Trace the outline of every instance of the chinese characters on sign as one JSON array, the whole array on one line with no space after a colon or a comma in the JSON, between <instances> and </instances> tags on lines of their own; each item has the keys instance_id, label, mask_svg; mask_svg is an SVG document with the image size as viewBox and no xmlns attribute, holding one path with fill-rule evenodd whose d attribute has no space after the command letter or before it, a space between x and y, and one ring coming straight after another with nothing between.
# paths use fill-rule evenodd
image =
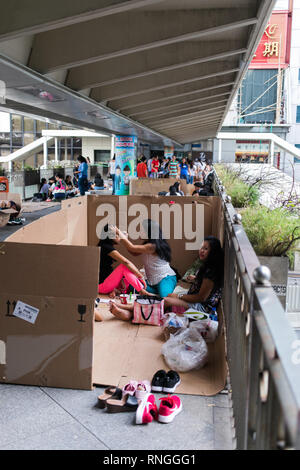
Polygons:
<instances>
[{"instance_id":1,"label":"chinese characters on sign","mask_svg":"<svg viewBox=\"0 0 300 470\"><path fill-rule=\"evenodd\" d=\"M275 12L272 16L258 47L255 55L250 65L249 69L263 69L286 68L289 64L289 56L290 42L289 44L291 21L288 12Z\"/></svg>"}]
</instances>

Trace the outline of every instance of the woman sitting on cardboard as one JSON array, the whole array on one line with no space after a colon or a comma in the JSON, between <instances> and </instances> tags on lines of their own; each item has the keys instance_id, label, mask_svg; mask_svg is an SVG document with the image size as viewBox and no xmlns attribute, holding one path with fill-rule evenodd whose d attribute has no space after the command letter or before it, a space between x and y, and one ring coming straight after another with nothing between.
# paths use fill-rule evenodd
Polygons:
<instances>
[{"instance_id":1,"label":"woman sitting on cardboard","mask_svg":"<svg viewBox=\"0 0 300 470\"><path fill-rule=\"evenodd\" d=\"M101 247L100 260L100 268L98 294L108 294L113 298L120 290L127 289L130 285L138 292L142 294L146 294L146 284L143 278L143 274L139 271L133 263L118 252L117 247L120 243L121 239L114 226L106 225L103 229L101 236L101 239L98 245ZM112 265L115 260L120 263L114 270Z\"/></svg>"},{"instance_id":2,"label":"woman sitting on cardboard","mask_svg":"<svg viewBox=\"0 0 300 470\"><path fill-rule=\"evenodd\" d=\"M171 255L171 250L169 245L163 237L161 229L158 224L150 219L146 219L142 223L145 241L143 245L135 245L130 242L125 234L115 228L123 243L131 254L138 255L142 255L147 279L147 295L157 295L161 297L166 297L174 291L177 283L177 277L176 272L170 267ZM132 316L133 307L129 306L125 308L125 316L123 306L120 304L110 305L110 311L119 318L125 320L129 320Z\"/></svg>"},{"instance_id":3,"label":"woman sitting on cardboard","mask_svg":"<svg viewBox=\"0 0 300 470\"><path fill-rule=\"evenodd\" d=\"M200 312L211 313L212 308L216 308L221 297L223 280L223 265L224 261L223 252L220 242L217 238L209 236L205 238L199 251L199 257L202 262L199 270L195 276L189 276L188 280L192 285L187 294L176 294L170 293L164 300L165 309L176 309L177 313L182 313L190 308ZM110 305L110 311L118 318L124 320L130 320L133 315L133 305L124 305L115 303Z\"/></svg>"}]
</instances>

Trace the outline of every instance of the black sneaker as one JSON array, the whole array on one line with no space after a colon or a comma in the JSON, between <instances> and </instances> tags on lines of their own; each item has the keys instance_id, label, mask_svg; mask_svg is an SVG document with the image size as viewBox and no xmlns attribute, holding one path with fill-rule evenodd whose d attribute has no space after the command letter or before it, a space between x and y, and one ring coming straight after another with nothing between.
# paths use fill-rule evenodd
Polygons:
<instances>
[{"instance_id":1,"label":"black sneaker","mask_svg":"<svg viewBox=\"0 0 300 470\"><path fill-rule=\"evenodd\" d=\"M170 370L167 374L165 378L162 390L163 392L170 393L174 392L176 388L181 382L179 374L176 371Z\"/></svg>"},{"instance_id":2,"label":"black sneaker","mask_svg":"<svg viewBox=\"0 0 300 470\"><path fill-rule=\"evenodd\" d=\"M163 389L164 384L166 380L167 374L165 370L160 370L156 372L152 379L151 386L151 390L155 392L161 392Z\"/></svg>"}]
</instances>

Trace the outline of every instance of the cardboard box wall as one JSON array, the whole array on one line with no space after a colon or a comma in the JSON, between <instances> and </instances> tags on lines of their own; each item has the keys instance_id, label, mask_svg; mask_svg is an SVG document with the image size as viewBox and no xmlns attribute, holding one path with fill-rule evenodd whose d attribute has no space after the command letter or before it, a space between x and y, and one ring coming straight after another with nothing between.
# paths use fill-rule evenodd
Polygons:
<instances>
[{"instance_id":1,"label":"cardboard box wall","mask_svg":"<svg viewBox=\"0 0 300 470\"><path fill-rule=\"evenodd\" d=\"M96 227L104 216L96 215L105 204L111 204L116 210L118 225L120 216L124 218L124 197L127 201L127 209L130 213L131 205L142 203L150 210L151 204L164 204L173 198L159 197L145 197L90 196L64 202L60 211L46 216L19 230L1 245L0 312L0 382L44 386L83 389L91 389L98 372L93 370L95 343L102 340L94 337L94 300L97 295L100 250L97 246L98 242ZM221 214L220 200L214 197L200 199L204 207L204 235L219 235L218 231ZM198 255L198 249L186 253L184 248L186 239L170 241L173 256L172 263L182 275ZM18 318L11 316L13 303L19 300L40 309L35 325ZM193 197L178 197L175 202L183 208L185 204L192 205L193 218L195 218L196 205L192 204ZM85 305L86 312L82 317L78 312L78 305ZM101 367L101 357L98 357L97 367ZM128 216L129 223L136 216Z\"/></svg>"},{"instance_id":2,"label":"cardboard box wall","mask_svg":"<svg viewBox=\"0 0 300 470\"><path fill-rule=\"evenodd\" d=\"M137 178L130 180L130 195L141 196L150 196L152 195L157 196L159 192L165 191L168 192L170 186L174 185L179 180L175 178L160 178L156 179L150 178ZM192 195L195 188L193 184L187 184L186 180L180 179L181 189L185 195Z\"/></svg>"}]
</instances>

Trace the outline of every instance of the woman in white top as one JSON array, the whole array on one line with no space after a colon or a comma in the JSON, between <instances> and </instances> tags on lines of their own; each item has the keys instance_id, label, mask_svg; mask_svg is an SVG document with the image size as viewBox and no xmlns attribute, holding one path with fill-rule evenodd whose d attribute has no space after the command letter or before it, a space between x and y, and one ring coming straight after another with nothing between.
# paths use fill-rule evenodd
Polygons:
<instances>
[{"instance_id":1,"label":"woman in white top","mask_svg":"<svg viewBox=\"0 0 300 470\"><path fill-rule=\"evenodd\" d=\"M177 283L177 279L176 272L170 267L171 255L171 250L169 245L163 237L161 229L158 224L150 219L146 219L142 224L146 240L144 244L140 245L135 245L130 242L125 234L116 228L117 235L119 235L121 241L126 247L129 252L135 255L142 255L146 275L147 291L151 295L157 295L161 297L166 297L174 291ZM114 303L110 307L110 311L119 318L125 320L130 320L132 317L132 306L126 306Z\"/></svg>"}]
</instances>

